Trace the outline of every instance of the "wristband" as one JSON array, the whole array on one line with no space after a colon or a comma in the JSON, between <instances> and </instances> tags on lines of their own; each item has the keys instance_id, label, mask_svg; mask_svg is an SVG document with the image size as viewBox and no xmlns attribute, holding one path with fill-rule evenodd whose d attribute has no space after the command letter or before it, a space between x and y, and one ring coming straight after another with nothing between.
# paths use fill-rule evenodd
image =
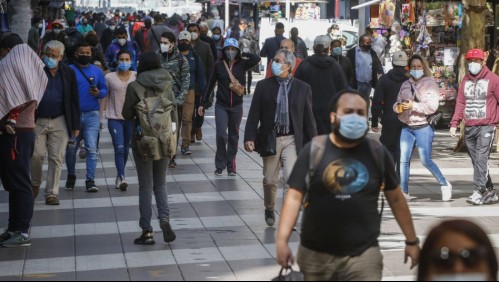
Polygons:
<instances>
[{"instance_id":1,"label":"wristband","mask_svg":"<svg viewBox=\"0 0 499 282\"><path fill-rule=\"evenodd\" d=\"M415 238L417 239L410 241L406 240L405 242L406 246L414 246L419 245L420 241L419 238Z\"/></svg>"}]
</instances>

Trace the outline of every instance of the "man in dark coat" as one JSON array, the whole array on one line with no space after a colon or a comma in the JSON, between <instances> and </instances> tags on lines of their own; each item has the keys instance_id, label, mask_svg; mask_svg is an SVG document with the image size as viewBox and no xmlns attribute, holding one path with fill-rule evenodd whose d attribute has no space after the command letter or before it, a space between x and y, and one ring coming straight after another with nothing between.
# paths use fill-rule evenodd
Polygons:
<instances>
[{"instance_id":1,"label":"man in dark coat","mask_svg":"<svg viewBox=\"0 0 499 282\"><path fill-rule=\"evenodd\" d=\"M268 226L273 226L275 222L274 209L280 177L280 168L284 167L285 183L296 161L299 151L317 134L312 107L312 88L307 84L292 77L292 71L296 60L294 54L290 51L282 49L276 53L272 67L274 76L261 81L257 84L251 106L245 130L245 150L251 152L255 150L255 143L259 137L268 135L277 126L275 130L276 136L276 155L263 158L264 179L263 183L264 191L265 219ZM261 147L256 149L260 152Z\"/></svg>"},{"instance_id":2,"label":"man in dark coat","mask_svg":"<svg viewBox=\"0 0 499 282\"><path fill-rule=\"evenodd\" d=\"M278 22L275 27L275 37L273 37L266 39L264 44L260 52L260 56L263 57L267 57L268 60L272 59L280 48L280 44L282 40L286 39L283 35L285 31L285 29L284 24Z\"/></svg>"},{"instance_id":3,"label":"man in dark coat","mask_svg":"<svg viewBox=\"0 0 499 282\"><path fill-rule=\"evenodd\" d=\"M345 75L342 68L334 59L329 56L330 37L326 35L316 37L314 41L314 54L303 61L300 65L296 72L295 77L309 84L312 89L312 102L313 110L317 126L318 135L328 134L331 132L330 127L330 115L329 104L338 92L349 88Z\"/></svg>"}]
</instances>

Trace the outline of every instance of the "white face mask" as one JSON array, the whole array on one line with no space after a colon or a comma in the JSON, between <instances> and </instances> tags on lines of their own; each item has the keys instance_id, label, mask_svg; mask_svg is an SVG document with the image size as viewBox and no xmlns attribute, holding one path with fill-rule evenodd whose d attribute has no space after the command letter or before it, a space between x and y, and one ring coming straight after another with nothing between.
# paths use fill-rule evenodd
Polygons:
<instances>
[{"instance_id":1,"label":"white face mask","mask_svg":"<svg viewBox=\"0 0 499 282\"><path fill-rule=\"evenodd\" d=\"M487 281L487 275L482 273L457 273L453 274L449 274L433 275L431 280L434 281Z\"/></svg>"},{"instance_id":2,"label":"white face mask","mask_svg":"<svg viewBox=\"0 0 499 282\"><path fill-rule=\"evenodd\" d=\"M471 64L470 62L468 67L471 74L476 75L479 73L480 73L481 69L482 69L482 65L480 63L472 62Z\"/></svg>"},{"instance_id":3,"label":"white face mask","mask_svg":"<svg viewBox=\"0 0 499 282\"><path fill-rule=\"evenodd\" d=\"M194 32L191 32L192 41L193 41L197 40L199 36L198 33Z\"/></svg>"},{"instance_id":4,"label":"white face mask","mask_svg":"<svg viewBox=\"0 0 499 282\"><path fill-rule=\"evenodd\" d=\"M41 29L43 26L44 25L40 23L39 25L38 23L38 29Z\"/></svg>"},{"instance_id":5,"label":"white face mask","mask_svg":"<svg viewBox=\"0 0 499 282\"><path fill-rule=\"evenodd\" d=\"M161 52L164 53L168 53L170 52L173 45L171 44L161 44Z\"/></svg>"},{"instance_id":6,"label":"white face mask","mask_svg":"<svg viewBox=\"0 0 499 282\"><path fill-rule=\"evenodd\" d=\"M127 43L127 39L118 39L118 43L122 46L123 46Z\"/></svg>"}]
</instances>

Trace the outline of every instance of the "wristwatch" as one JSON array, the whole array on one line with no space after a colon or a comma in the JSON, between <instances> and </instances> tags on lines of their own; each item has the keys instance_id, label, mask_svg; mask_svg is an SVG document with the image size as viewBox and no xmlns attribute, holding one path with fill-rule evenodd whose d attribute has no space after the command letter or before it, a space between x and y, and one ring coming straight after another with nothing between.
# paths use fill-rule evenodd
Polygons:
<instances>
[{"instance_id":1,"label":"wristwatch","mask_svg":"<svg viewBox=\"0 0 499 282\"><path fill-rule=\"evenodd\" d=\"M406 246L414 246L419 245L420 241L419 238L415 238L417 239L411 241L407 240L405 242Z\"/></svg>"}]
</instances>

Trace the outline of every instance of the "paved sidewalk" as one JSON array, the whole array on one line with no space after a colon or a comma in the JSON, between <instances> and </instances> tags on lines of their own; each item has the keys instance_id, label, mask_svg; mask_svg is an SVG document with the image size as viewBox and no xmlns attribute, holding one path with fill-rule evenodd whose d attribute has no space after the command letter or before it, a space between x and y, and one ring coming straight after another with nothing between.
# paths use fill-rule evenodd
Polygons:
<instances>
[{"instance_id":1,"label":"paved sidewalk","mask_svg":"<svg viewBox=\"0 0 499 282\"><path fill-rule=\"evenodd\" d=\"M268 280L277 275L279 269L275 260L275 242L276 228L267 228L264 219L262 180L262 159L256 154L248 154L241 150L238 155L238 177L215 177L214 169L215 132L213 110L207 112L203 141L191 146L192 157L179 156L177 168L169 171L168 180L169 199L172 225L177 234L177 240L169 244L163 243L157 220L154 221L156 246L138 246L133 244L133 239L139 235L138 184L133 159L127 164L127 178L131 187L125 193L113 188L116 175L112 145L107 128L102 131L100 150L101 157L98 166L96 183L101 189L99 193L93 194L86 193L84 186L85 163L79 159L77 189L73 192L68 192L61 188L60 196L61 206L44 206L43 190L36 202L32 231L32 246L28 248L0 249L0 281L19 280L262 280ZM454 185L454 201L446 203L440 201L440 188L426 169L422 168L417 158L414 159L410 193L417 198L410 204L418 234L424 236L433 224L445 218L462 217L474 219L488 230L495 244L499 244L499 210L496 205L471 207L464 200L472 191L472 171L470 162L466 154L453 154L449 149L453 143L444 131L437 134L434 155L444 174ZM404 239L388 208L385 208L380 242L384 257L384 280L414 280L414 274L403 262ZM0 191L0 228L6 227L8 213L7 192ZM495 155L490 167L494 180L499 174L498 161ZM292 246L296 250L299 239L298 233L293 233ZM249 109L251 96L245 99L245 117ZM61 187L65 184L66 172L64 167ZM240 129L244 130L245 118ZM241 131L240 149L243 140Z\"/></svg>"}]
</instances>

